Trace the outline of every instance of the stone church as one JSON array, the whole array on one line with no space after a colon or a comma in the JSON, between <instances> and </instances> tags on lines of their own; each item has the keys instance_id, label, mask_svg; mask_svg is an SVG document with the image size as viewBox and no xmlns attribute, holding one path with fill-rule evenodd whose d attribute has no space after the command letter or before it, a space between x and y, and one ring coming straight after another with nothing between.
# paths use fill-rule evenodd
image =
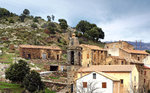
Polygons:
<instances>
[{"instance_id":1,"label":"stone church","mask_svg":"<svg viewBox=\"0 0 150 93\"><path fill-rule=\"evenodd\" d=\"M68 48L67 53L68 57L67 55L68 63L71 65L76 65L84 67L87 67L91 65L98 65L102 64L103 60L104 62L107 56L107 51L105 49L98 47L100 46L91 45L83 44L79 44L79 41L77 37L76 38L74 33L73 33L71 38L70 39L69 47Z\"/></svg>"}]
</instances>

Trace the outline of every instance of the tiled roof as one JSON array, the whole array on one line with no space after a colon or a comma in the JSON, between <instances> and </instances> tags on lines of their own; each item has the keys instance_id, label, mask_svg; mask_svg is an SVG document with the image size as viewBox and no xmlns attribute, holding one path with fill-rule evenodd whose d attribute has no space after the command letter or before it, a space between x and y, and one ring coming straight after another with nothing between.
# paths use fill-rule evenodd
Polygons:
<instances>
[{"instance_id":1,"label":"tiled roof","mask_svg":"<svg viewBox=\"0 0 150 93\"><path fill-rule=\"evenodd\" d=\"M57 46L43 46L31 45L19 45L19 47L24 48L36 48L45 49L49 49L60 50L62 49Z\"/></svg>"},{"instance_id":2,"label":"tiled roof","mask_svg":"<svg viewBox=\"0 0 150 93\"><path fill-rule=\"evenodd\" d=\"M120 81L120 80L112 76L107 74L107 73L102 72L98 72L94 71L90 73L81 77L76 79L75 81L90 74L95 72L96 73L101 75L105 77L114 81Z\"/></svg>"},{"instance_id":3,"label":"tiled roof","mask_svg":"<svg viewBox=\"0 0 150 93\"><path fill-rule=\"evenodd\" d=\"M150 67L146 66L143 67L146 69L150 69Z\"/></svg>"},{"instance_id":4,"label":"tiled roof","mask_svg":"<svg viewBox=\"0 0 150 93\"><path fill-rule=\"evenodd\" d=\"M112 76L107 74L108 73L100 72L95 72L97 73L104 76L105 77L106 77L114 81L120 81L120 80Z\"/></svg>"},{"instance_id":5,"label":"tiled roof","mask_svg":"<svg viewBox=\"0 0 150 93\"><path fill-rule=\"evenodd\" d=\"M145 51L139 50L134 50L122 49L125 51L129 53L140 54L149 54Z\"/></svg>"},{"instance_id":6,"label":"tiled roof","mask_svg":"<svg viewBox=\"0 0 150 93\"><path fill-rule=\"evenodd\" d=\"M87 47L93 50L102 50L107 51L105 49L98 47L100 46L90 45L82 44L79 46L83 47Z\"/></svg>"},{"instance_id":7,"label":"tiled roof","mask_svg":"<svg viewBox=\"0 0 150 93\"><path fill-rule=\"evenodd\" d=\"M89 67L81 68L77 71L80 72L94 72L92 71L99 72L131 72L135 66L136 65L93 65Z\"/></svg>"},{"instance_id":8,"label":"tiled roof","mask_svg":"<svg viewBox=\"0 0 150 93\"><path fill-rule=\"evenodd\" d=\"M109 56L112 58L116 59L125 60L125 58L120 56Z\"/></svg>"}]
</instances>

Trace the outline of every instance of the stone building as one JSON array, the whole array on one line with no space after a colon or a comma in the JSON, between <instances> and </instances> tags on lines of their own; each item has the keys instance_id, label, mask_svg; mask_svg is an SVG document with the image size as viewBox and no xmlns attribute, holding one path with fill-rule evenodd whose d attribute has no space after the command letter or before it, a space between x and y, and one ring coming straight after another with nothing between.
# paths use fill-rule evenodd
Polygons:
<instances>
[{"instance_id":1,"label":"stone building","mask_svg":"<svg viewBox=\"0 0 150 93\"><path fill-rule=\"evenodd\" d=\"M62 53L62 49L56 46L43 46L29 45L20 45L19 47L19 51L20 55L22 58L31 59L45 59L56 60L60 60L61 58Z\"/></svg>"},{"instance_id":2,"label":"stone building","mask_svg":"<svg viewBox=\"0 0 150 93\"><path fill-rule=\"evenodd\" d=\"M70 39L70 41L69 46L67 51L68 63L72 65L87 66L94 65L98 65L103 63L103 60L104 62L107 56L107 51L105 49L101 48L98 46L93 45L79 44L78 38L74 36L76 35L74 33Z\"/></svg>"},{"instance_id":3,"label":"stone building","mask_svg":"<svg viewBox=\"0 0 150 93\"><path fill-rule=\"evenodd\" d=\"M134 46L125 41L120 41L116 42L106 43L105 46L106 49L118 48L125 49L129 49L133 50L134 48Z\"/></svg>"},{"instance_id":4,"label":"stone building","mask_svg":"<svg viewBox=\"0 0 150 93\"><path fill-rule=\"evenodd\" d=\"M144 73L143 74L144 78L143 83L144 81L144 87L145 93L148 93L148 90L150 90L150 67L144 66Z\"/></svg>"},{"instance_id":5,"label":"stone building","mask_svg":"<svg viewBox=\"0 0 150 93\"><path fill-rule=\"evenodd\" d=\"M116 56L108 56L106 59L106 63L105 61L104 65L129 65L130 64L124 57Z\"/></svg>"}]
</instances>

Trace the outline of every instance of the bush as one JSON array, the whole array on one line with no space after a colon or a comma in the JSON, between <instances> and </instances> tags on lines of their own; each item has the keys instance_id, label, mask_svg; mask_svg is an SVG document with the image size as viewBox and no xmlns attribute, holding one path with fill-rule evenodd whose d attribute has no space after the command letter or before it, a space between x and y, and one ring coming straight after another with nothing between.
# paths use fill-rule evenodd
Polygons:
<instances>
[{"instance_id":1,"label":"bush","mask_svg":"<svg viewBox=\"0 0 150 93\"><path fill-rule=\"evenodd\" d=\"M14 21L15 20L11 19L10 18L9 23L14 23Z\"/></svg>"},{"instance_id":2,"label":"bush","mask_svg":"<svg viewBox=\"0 0 150 93\"><path fill-rule=\"evenodd\" d=\"M10 12L6 9L4 8L0 8L0 17L10 16Z\"/></svg>"},{"instance_id":3,"label":"bush","mask_svg":"<svg viewBox=\"0 0 150 93\"><path fill-rule=\"evenodd\" d=\"M38 25L33 23L31 26L33 28L39 28L36 26Z\"/></svg>"},{"instance_id":4,"label":"bush","mask_svg":"<svg viewBox=\"0 0 150 93\"><path fill-rule=\"evenodd\" d=\"M33 22L39 22L37 17L36 16L33 20Z\"/></svg>"}]
</instances>

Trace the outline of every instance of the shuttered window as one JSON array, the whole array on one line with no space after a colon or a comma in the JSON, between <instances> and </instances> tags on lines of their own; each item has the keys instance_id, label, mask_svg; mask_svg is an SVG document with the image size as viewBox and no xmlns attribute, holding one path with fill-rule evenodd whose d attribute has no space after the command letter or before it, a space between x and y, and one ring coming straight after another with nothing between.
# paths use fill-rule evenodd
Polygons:
<instances>
[{"instance_id":1,"label":"shuttered window","mask_svg":"<svg viewBox=\"0 0 150 93\"><path fill-rule=\"evenodd\" d=\"M107 83L106 82L102 82L102 88L107 88Z\"/></svg>"},{"instance_id":2,"label":"shuttered window","mask_svg":"<svg viewBox=\"0 0 150 93\"><path fill-rule=\"evenodd\" d=\"M83 82L83 88L87 88L87 82Z\"/></svg>"}]
</instances>

